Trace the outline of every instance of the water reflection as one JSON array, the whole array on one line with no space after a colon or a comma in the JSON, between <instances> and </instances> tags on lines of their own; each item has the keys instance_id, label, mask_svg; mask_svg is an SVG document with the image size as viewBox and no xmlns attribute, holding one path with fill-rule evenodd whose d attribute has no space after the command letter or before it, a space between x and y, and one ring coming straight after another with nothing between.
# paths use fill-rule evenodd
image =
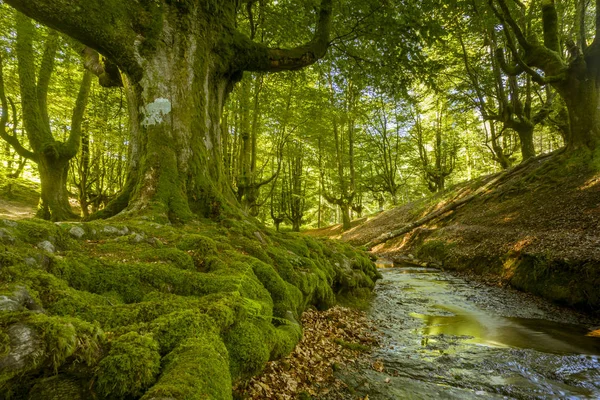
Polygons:
<instances>
[{"instance_id":1,"label":"water reflection","mask_svg":"<svg viewBox=\"0 0 600 400\"><path fill-rule=\"evenodd\" d=\"M538 319L496 317L483 312L464 309L458 307L436 306L444 315L428 315L413 313L409 314L424 321L425 325L422 330L423 335L438 335L442 334L470 338L465 338L465 342L497 347L507 347L531 349L546 353L600 355L600 338L586 336L588 330L584 327Z\"/></svg>"}]
</instances>

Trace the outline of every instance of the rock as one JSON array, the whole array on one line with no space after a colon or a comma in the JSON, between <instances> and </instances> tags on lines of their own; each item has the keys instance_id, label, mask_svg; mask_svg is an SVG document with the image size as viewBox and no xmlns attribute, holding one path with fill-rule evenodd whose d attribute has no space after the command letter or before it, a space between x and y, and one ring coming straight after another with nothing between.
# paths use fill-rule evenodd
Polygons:
<instances>
[{"instance_id":1,"label":"rock","mask_svg":"<svg viewBox=\"0 0 600 400\"><path fill-rule=\"evenodd\" d=\"M2 228L0 228L0 243L10 244L14 243L15 239L6 229Z\"/></svg>"},{"instance_id":2,"label":"rock","mask_svg":"<svg viewBox=\"0 0 600 400\"><path fill-rule=\"evenodd\" d=\"M49 253L54 253L56 250L54 246L51 242L46 240L47 241L43 241L38 244L37 247Z\"/></svg>"},{"instance_id":3,"label":"rock","mask_svg":"<svg viewBox=\"0 0 600 400\"><path fill-rule=\"evenodd\" d=\"M261 243L261 244L266 245L267 243L260 232L255 230L254 235Z\"/></svg>"},{"instance_id":4,"label":"rock","mask_svg":"<svg viewBox=\"0 0 600 400\"><path fill-rule=\"evenodd\" d=\"M82 228L78 226L73 226L69 231L70 234L78 239L81 239L85 234L85 230Z\"/></svg>"},{"instance_id":5,"label":"rock","mask_svg":"<svg viewBox=\"0 0 600 400\"><path fill-rule=\"evenodd\" d=\"M0 296L0 311L22 311L25 309L39 312L43 312L43 308L37 304L31 296L27 289L23 286L16 286L14 291L11 295L5 296L7 295Z\"/></svg>"},{"instance_id":6,"label":"rock","mask_svg":"<svg viewBox=\"0 0 600 400\"><path fill-rule=\"evenodd\" d=\"M129 230L126 226L120 229L109 225L105 225L102 232L113 235L118 235L123 236L128 234Z\"/></svg>"},{"instance_id":7,"label":"rock","mask_svg":"<svg viewBox=\"0 0 600 400\"><path fill-rule=\"evenodd\" d=\"M0 296L0 311L17 311L21 310L21 306L16 300L11 298L7 296Z\"/></svg>"},{"instance_id":8,"label":"rock","mask_svg":"<svg viewBox=\"0 0 600 400\"><path fill-rule=\"evenodd\" d=\"M136 243L141 243L146 238L142 235L137 233L135 233L131 236L130 240L131 242Z\"/></svg>"},{"instance_id":9,"label":"rock","mask_svg":"<svg viewBox=\"0 0 600 400\"><path fill-rule=\"evenodd\" d=\"M9 374L14 375L25 369L31 369L33 363L34 365L36 360L40 360L44 352L44 346L37 333L30 327L22 323L15 323L7 328L5 331L10 340L10 352L5 356L0 358L0 371L3 371L3 374Z\"/></svg>"},{"instance_id":10,"label":"rock","mask_svg":"<svg viewBox=\"0 0 600 400\"><path fill-rule=\"evenodd\" d=\"M34 258L32 257L28 257L24 259L25 264L29 267L38 267L39 265L38 261Z\"/></svg>"},{"instance_id":11,"label":"rock","mask_svg":"<svg viewBox=\"0 0 600 400\"><path fill-rule=\"evenodd\" d=\"M18 225L18 223L14 221L5 219L5 220L2 221L4 224L5 225L12 228L16 228Z\"/></svg>"},{"instance_id":12,"label":"rock","mask_svg":"<svg viewBox=\"0 0 600 400\"><path fill-rule=\"evenodd\" d=\"M116 234L120 231L118 229L112 226L107 225L103 227L103 232L109 234Z\"/></svg>"},{"instance_id":13,"label":"rock","mask_svg":"<svg viewBox=\"0 0 600 400\"><path fill-rule=\"evenodd\" d=\"M408 258L410 259L414 259L414 256L412 254L408 254Z\"/></svg>"}]
</instances>

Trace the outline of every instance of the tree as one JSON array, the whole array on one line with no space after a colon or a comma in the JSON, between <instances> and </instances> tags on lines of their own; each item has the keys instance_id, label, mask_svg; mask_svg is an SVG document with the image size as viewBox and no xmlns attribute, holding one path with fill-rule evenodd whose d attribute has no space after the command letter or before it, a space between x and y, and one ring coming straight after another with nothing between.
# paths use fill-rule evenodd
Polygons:
<instances>
[{"instance_id":1,"label":"tree","mask_svg":"<svg viewBox=\"0 0 600 400\"><path fill-rule=\"evenodd\" d=\"M16 24L17 30L16 53L17 51L20 90L23 118L28 140L31 150L26 149L19 141L16 133L8 134L3 128L0 132L1 137L12 145L19 155L36 163L39 171L41 184L41 197L37 217L56 221L74 218L69 202L67 184L69 161L78 153L81 135L81 127L91 83L91 74L85 73L81 82L79 91L72 115L68 140L60 141L53 134L48 111L48 92L50 81L54 68L54 61L59 43L58 33L50 30L47 36L39 69L36 74L35 59L33 45L35 29L30 19L17 12ZM0 96L3 112L3 127L5 125L8 106L2 77L0 78Z\"/></svg>"},{"instance_id":2,"label":"tree","mask_svg":"<svg viewBox=\"0 0 600 400\"><path fill-rule=\"evenodd\" d=\"M586 14L589 1L577 0L567 6L565 16L572 17L572 28L567 39L561 39L563 30L560 24L555 0L543 0L539 2L531 2L527 5L516 1L517 7L512 7L504 0L488 0L491 9L501 22L509 51L515 63L510 65L505 58L502 49L497 52L497 56L505 72L514 76L526 72L536 83L551 85L563 99L568 111L570 130L567 139L567 146L572 149L582 147L595 148L600 138L600 90L600 4L596 2L596 15L593 29L588 29ZM541 24L537 24L531 18L535 15L541 2ZM535 28L541 25L542 41L537 40ZM590 44L588 34L593 31L593 39Z\"/></svg>"},{"instance_id":3,"label":"tree","mask_svg":"<svg viewBox=\"0 0 600 400\"><path fill-rule=\"evenodd\" d=\"M223 170L221 118L225 99L244 71L273 72L298 69L310 65L325 55L328 46L332 11L332 0L322 0L314 38L305 44L291 49L274 49L253 41L236 29L236 17L242 7L254 1L222 0L199 1L195 0L142 2L89 0L7 0L9 4L31 17L72 37L96 50L122 70L131 118L131 148L128 182L123 192L105 211L103 216L112 215L126 208L128 212L152 214L155 218L182 221L192 218L194 212L206 216L220 214L234 198Z\"/></svg>"}]
</instances>

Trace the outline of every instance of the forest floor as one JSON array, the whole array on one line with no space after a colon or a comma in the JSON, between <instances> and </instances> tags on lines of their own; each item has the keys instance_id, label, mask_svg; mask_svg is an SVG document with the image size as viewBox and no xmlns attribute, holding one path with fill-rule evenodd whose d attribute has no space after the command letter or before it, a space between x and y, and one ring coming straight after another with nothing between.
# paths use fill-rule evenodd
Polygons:
<instances>
[{"instance_id":1,"label":"forest floor","mask_svg":"<svg viewBox=\"0 0 600 400\"><path fill-rule=\"evenodd\" d=\"M0 219L9 219L13 220L34 217L39 197L39 183L25 179L10 179L0 175Z\"/></svg>"},{"instance_id":2,"label":"forest floor","mask_svg":"<svg viewBox=\"0 0 600 400\"><path fill-rule=\"evenodd\" d=\"M449 211L421 226L373 248L374 255L392 260L432 265L473 274L490 283L501 285L508 285L543 296L557 302L588 309L597 309L600 304L600 294L597 289L600 284L600 174L598 155L562 153L538 159L503 179L457 209ZM458 185L432 197L404 205L362 220L346 233L337 226L306 232L312 236L339 238L357 246L364 245L385 234L399 229L474 192L499 176L492 175Z\"/></svg>"}]
</instances>

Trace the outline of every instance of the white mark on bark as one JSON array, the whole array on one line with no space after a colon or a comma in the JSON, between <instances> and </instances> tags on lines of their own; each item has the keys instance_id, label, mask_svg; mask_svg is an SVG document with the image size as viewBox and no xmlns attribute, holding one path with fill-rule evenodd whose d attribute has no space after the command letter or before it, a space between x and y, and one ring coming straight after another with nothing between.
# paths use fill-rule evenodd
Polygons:
<instances>
[{"instance_id":1,"label":"white mark on bark","mask_svg":"<svg viewBox=\"0 0 600 400\"><path fill-rule=\"evenodd\" d=\"M144 120L142 121L142 125L146 127L154 125L159 124L163 121L164 116L168 115L171 111L171 103L168 99L162 98L157 98L153 103L147 104L144 108L143 112L145 116Z\"/></svg>"}]
</instances>

